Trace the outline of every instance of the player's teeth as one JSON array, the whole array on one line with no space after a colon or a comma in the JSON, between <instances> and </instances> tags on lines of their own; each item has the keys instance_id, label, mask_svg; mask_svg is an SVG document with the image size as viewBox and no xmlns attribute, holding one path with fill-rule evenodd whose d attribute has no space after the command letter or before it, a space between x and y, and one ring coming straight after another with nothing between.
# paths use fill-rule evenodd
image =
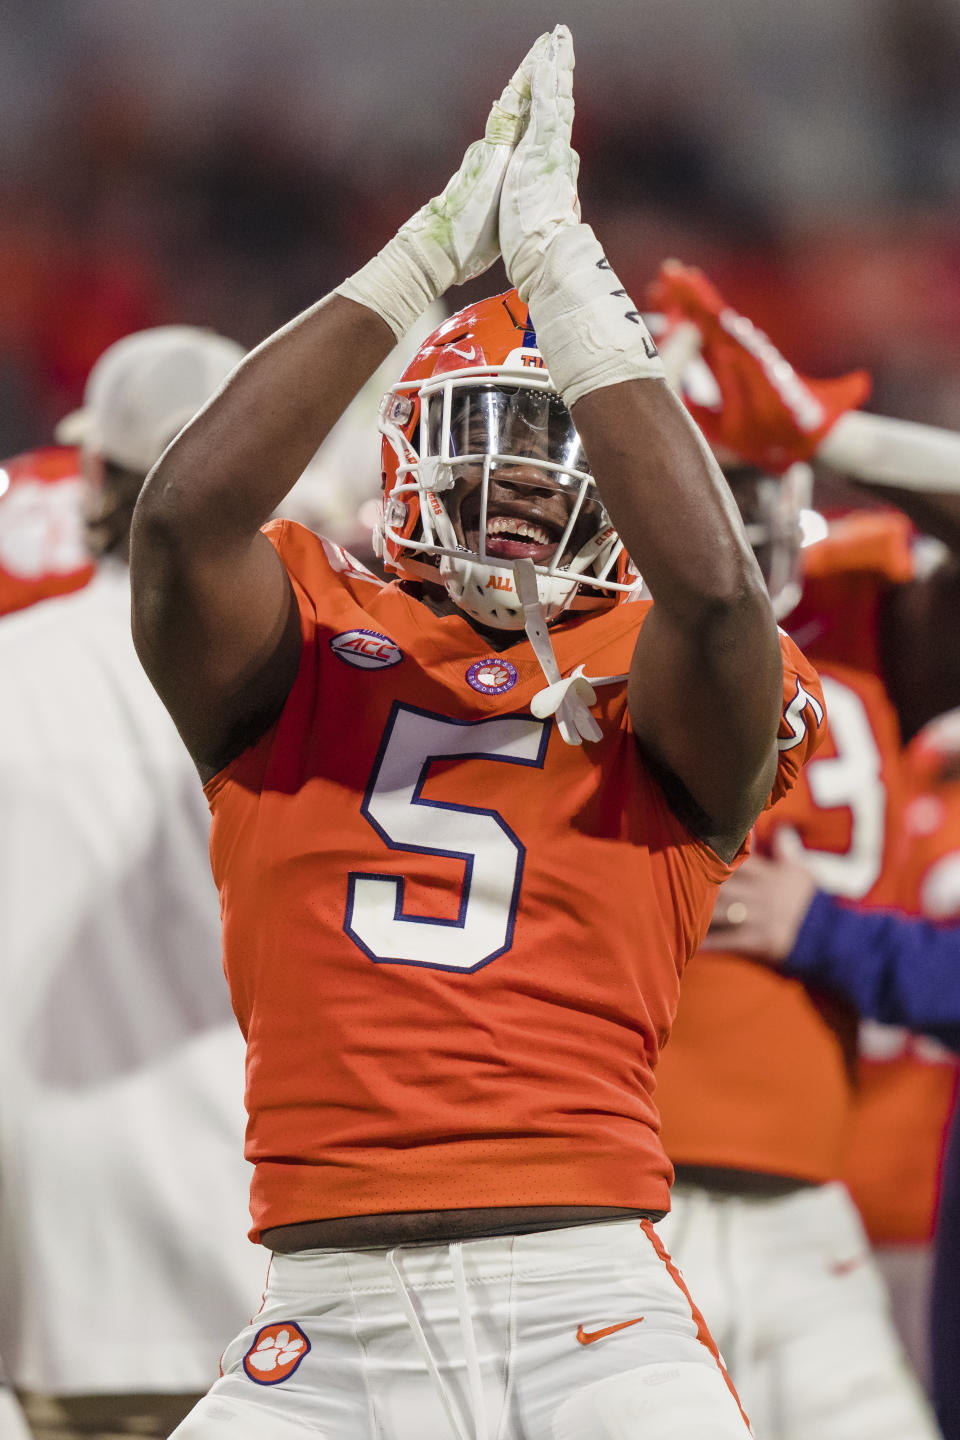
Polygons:
<instances>
[{"instance_id":1,"label":"player's teeth","mask_svg":"<svg viewBox=\"0 0 960 1440\"><path fill-rule=\"evenodd\" d=\"M550 544L549 536L542 528L531 523L507 517L492 517L488 522L486 534L490 537L508 533L531 541L538 544Z\"/></svg>"}]
</instances>

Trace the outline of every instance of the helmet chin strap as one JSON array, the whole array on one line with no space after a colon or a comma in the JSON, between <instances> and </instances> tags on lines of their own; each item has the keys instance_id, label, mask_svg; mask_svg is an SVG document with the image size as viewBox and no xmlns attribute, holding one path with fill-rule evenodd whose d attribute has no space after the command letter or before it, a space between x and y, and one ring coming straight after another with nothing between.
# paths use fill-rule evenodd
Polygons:
<instances>
[{"instance_id":1,"label":"helmet chin strap","mask_svg":"<svg viewBox=\"0 0 960 1440\"><path fill-rule=\"evenodd\" d=\"M571 606L576 596L581 576L604 551L610 552L612 531L605 531L591 538L569 564L567 574L537 575L530 559L520 559L496 566L464 555L441 555L439 566L440 576L451 598L468 614L481 623L509 630L524 628L528 630L527 609L518 581L520 573L531 573L535 585L541 622L545 626ZM433 519L442 541L453 548L458 542L450 520L445 513ZM498 587L491 591L489 587L494 580L512 582L512 593ZM552 643L548 641L548 649L552 656ZM448 542L445 538L448 532L453 538Z\"/></svg>"},{"instance_id":2,"label":"helmet chin strap","mask_svg":"<svg viewBox=\"0 0 960 1440\"><path fill-rule=\"evenodd\" d=\"M525 616L521 597L516 587L515 564L532 562L509 562L505 565L495 566L465 557L440 556L440 575L450 597L468 615L482 624L505 630L525 629ZM537 580L538 599L545 622L553 619L567 608L576 591L576 580L557 577L539 576ZM494 581L501 583L492 589Z\"/></svg>"},{"instance_id":3,"label":"helmet chin strap","mask_svg":"<svg viewBox=\"0 0 960 1440\"><path fill-rule=\"evenodd\" d=\"M458 605L482 623L513 629L522 625L548 683L531 701L531 713L540 720L555 714L561 738L570 746L579 746L586 740L597 743L604 735L589 707L596 703L596 692L580 665L570 677L562 678L551 640L546 610L535 566L529 558L514 559L511 567L492 567L461 556L440 555L439 575L449 595ZM486 602L486 585L481 578L511 574L522 615L511 607L510 621L504 625L503 598L498 592L496 604ZM458 537L446 509L439 505L430 508L431 520L441 544L451 549L459 548ZM574 577L558 585L558 576L548 587L557 593L545 597L551 611L558 614L571 600L578 584ZM610 544L610 535L602 532L585 545L574 563L581 572ZM471 579L477 582L483 600L479 603L465 595Z\"/></svg>"},{"instance_id":4,"label":"helmet chin strap","mask_svg":"<svg viewBox=\"0 0 960 1440\"><path fill-rule=\"evenodd\" d=\"M514 561L515 586L524 612L524 629L549 685L532 699L531 711L536 718L543 719L555 714L560 735L567 744L576 746L587 740L595 742L602 739L602 730L589 708L596 700L596 691L582 673L576 673L562 680L540 598L534 565L528 558Z\"/></svg>"}]
</instances>

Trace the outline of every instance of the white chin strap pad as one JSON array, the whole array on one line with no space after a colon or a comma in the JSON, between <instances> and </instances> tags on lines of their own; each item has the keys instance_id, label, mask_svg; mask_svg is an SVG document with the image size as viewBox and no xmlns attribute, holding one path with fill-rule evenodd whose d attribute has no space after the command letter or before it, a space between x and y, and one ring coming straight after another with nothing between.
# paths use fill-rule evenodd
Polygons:
<instances>
[{"instance_id":1,"label":"white chin strap pad","mask_svg":"<svg viewBox=\"0 0 960 1440\"><path fill-rule=\"evenodd\" d=\"M522 607L513 588L513 573L509 568L488 566L465 558L442 555L440 559L440 575L450 597L464 612L480 623L507 630L523 628Z\"/></svg>"}]
</instances>

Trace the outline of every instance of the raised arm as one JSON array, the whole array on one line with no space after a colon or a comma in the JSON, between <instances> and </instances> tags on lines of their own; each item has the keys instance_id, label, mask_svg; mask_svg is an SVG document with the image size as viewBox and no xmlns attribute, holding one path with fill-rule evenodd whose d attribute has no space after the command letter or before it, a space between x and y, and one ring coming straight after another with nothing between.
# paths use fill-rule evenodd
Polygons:
<instances>
[{"instance_id":1,"label":"raised arm","mask_svg":"<svg viewBox=\"0 0 960 1440\"><path fill-rule=\"evenodd\" d=\"M330 296L291 322L247 356L224 387L166 452L144 486L134 519L131 549L134 639L142 661L205 778L259 736L279 714L296 674L301 646L297 608L284 566L261 529L344 409L418 315L450 286L482 273L498 256L497 210L503 175L526 118L529 86L519 70L490 111L484 138L471 146L446 189L414 215L380 254Z\"/></svg>"},{"instance_id":2,"label":"raised arm","mask_svg":"<svg viewBox=\"0 0 960 1440\"><path fill-rule=\"evenodd\" d=\"M592 392L577 403L574 414L608 511L656 602L638 638L631 670L629 694L631 720L638 738L681 782L703 816L697 828L721 856L732 859L770 792L777 761L776 738L782 698L781 655L777 630L763 578L744 535L739 513L718 466L683 408L662 381L638 381Z\"/></svg>"},{"instance_id":3,"label":"raised arm","mask_svg":"<svg viewBox=\"0 0 960 1440\"><path fill-rule=\"evenodd\" d=\"M882 643L884 677L898 713L903 740L908 741L932 718L960 705L960 552L960 434L935 427L853 411L840 417L818 448L819 456L863 487L874 498L899 507L923 533L941 542L947 552L933 569L889 590L884 603Z\"/></svg>"},{"instance_id":4,"label":"raised arm","mask_svg":"<svg viewBox=\"0 0 960 1440\"><path fill-rule=\"evenodd\" d=\"M816 449L819 458L860 485L876 499L896 506L909 516L922 532L941 541L956 557L960 557L960 434L942 428L855 411L841 415Z\"/></svg>"},{"instance_id":5,"label":"raised arm","mask_svg":"<svg viewBox=\"0 0 960 1440\"><path fill-rule=\"evenodd\" d=\"M501 243L509 276L529 305L549 371L576 421L604 504L656 602L639 636L631 672L630 715L638 740L683 786L698 813L698 830L723 856L732 857L767 797L776 765L775 744L781 700L780 647L766 590L725 481L693 422L666 386L660 360L638 311L619 283L590 227L580 223L576 193L577 157L570 147L573 61L569 35L561 26L555 36L555 54L541 57L531 76L531 120L505 177L500 219Z\"/></svg>"},{"instance_id":6,"label":"raised arm","mask_svg":"<svg viewBox=\"0 0 960 1440\"><path fill-rule=\"evenodd\" d=\"M298 477L333 423L396 341L392 331L377 314L335 294L282 329L246 358L222 390L172 445L149 476L135 511L131 540L134 639L142 662L205 778L265 729L279 712L297 671L301 627L285 567L260 529Z\"/></svg>"}]
</instances>

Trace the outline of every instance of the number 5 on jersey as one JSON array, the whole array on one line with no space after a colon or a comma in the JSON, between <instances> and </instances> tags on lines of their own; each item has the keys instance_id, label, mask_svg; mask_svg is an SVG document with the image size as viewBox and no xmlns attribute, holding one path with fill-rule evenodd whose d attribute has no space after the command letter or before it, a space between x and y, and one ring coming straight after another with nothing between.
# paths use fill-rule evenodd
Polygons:
<instances>
[{"instance_id":1,"label":"number 5 on jersey","mask_svg":"<svg viewBox=\"0 0 960 1440\"><path fill-rule=\"evenodd\" d=\"M525 848L497 811L423 798L422 792L434 760L457 757L543 768L550 725L527 717L500 717L478 722L461 722L396 703L388 720L361 811L390 849L457 860L465 865L458 917L449 919L404 914L404 877L371 873L350 873L344 930L375 961L468 972L479 968L510 949L523 872Z\"/></svg>"}]
</instances>

